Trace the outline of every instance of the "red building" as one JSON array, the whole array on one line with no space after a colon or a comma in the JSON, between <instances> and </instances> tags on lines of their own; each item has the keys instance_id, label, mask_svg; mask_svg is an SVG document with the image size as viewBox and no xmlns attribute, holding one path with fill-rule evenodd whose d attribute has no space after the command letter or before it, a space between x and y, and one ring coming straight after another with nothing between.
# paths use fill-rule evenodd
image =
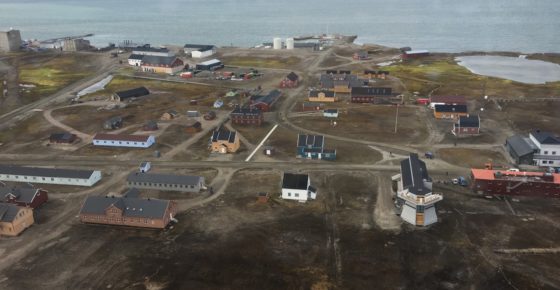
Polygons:
<instances>
[{"instance_id":1,"label":"red building","mask_svg":"<svg viewBox=\"0 0 560 290\"><path fill-rule=\"evenodd\" d=\"M48 194L46 190L33 188L20 188L4 187L0 187L0 198L3 202L15 204L19 206L25 207L29 207L34 209L40 206L48 201Z\"/></svg>"},{"instance_id":2,"label":"red building","mask_svg":"<svg viewBox=\"0 0 560 290\"><path fill-rule=\"evenodd\" d=\"M279 90L273 90L268 94L264 96L260 95L252 96L251 99L251 106L258 108L261 112L267 112L271 111L274 105L278 100L282 94Z\"/></svg>"},{"instance_id":3,"label":"red building","mask_svg":"<svg viewBox=\"0 0 560 290\"><path fill-rule=\"evenodd\" d=\"M238 107L233 111L231 112L230 117L233 124L246 125L253 125L260 126L263 122L263 114L259 109L255 108L242 108Z\"/></svg>"},{"instance_id":4,"label":"red building","mask_svg":"<svg viewBox=\"0 0 560 290\"><path fill-rule=\"evenodd\" d=\"M483 169L471 169L471 178L472 182L471 187L474 191L480 194L491 195L520 195L533 196L556 197L560 197L560 174L541 172L528 172L506 171Z\"/></svg>"},{"instance_id":5,"label":"red building","mask_svg":"<svg viewBox=\"0 0 560 290\"><path fill-rule=\"evenodd\" d=\"M407 59L418 58L422 57L429 56L429 51L425 50L412 50L408 51L405 51L401 56L402 59Z\"/></svg>"},{"instance_id":6,"label":"red building","mask_svg":"<svg viewBox=\"0 0 560 290\"><path fill-rule=\"evenodd\" d=\"M479 115L469 115L465 116L460 116L457 121L453 126L452 133L457 136L476 135L480 134L480 119Z\"/></svg>"},{"instance_id":7,"label":"red building","mask_svg":"<svg viewBox=\"0 0 560 290\"><path fill-rule=\"evenodd\" d=\"M294 88L298 86L299 82L299 76L293 72L291 72L281 81L280 86L282 88Z\"/></svg>"}]
</instances>

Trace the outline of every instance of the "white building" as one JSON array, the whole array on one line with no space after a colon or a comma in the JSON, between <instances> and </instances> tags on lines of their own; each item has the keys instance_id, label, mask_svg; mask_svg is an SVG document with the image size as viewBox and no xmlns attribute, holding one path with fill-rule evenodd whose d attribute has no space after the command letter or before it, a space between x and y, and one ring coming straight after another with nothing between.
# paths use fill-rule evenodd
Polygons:
<instances>
[{"instance_id":1,"label":"white building","mask_svg":"<svg viewBox=\"0 0 560 290\"><path fill-rule=\"evenodd\" d=\"M141 66L144 55L135 54L131 54L128 59L128 64L132 66Z\"/></svg>"},{"instance_id":2,"label":"white building","mask_svg":"<svg viewBox=\"0 0 560 290\"><path fill-rule=\"evenodd\" d=\"M164 57L168 57L175 56L175 53L171 52L169 49L165 48L144 47L137 47L132 49L132 54L141 55L159 56Z\"/></svg>"},{"instance_id":3,"label":"white building","mask_svg":"<svg viewBox=\"0 0 560 290\"><path fill-rule=\"evenodd\" d=\"M187 44L184 46L184 50L187 55L189 54L194 58L203 58L211 56L215 54L217 50L215 46L213 45L188 44Z\"/></svg>"},{"instance_id":4,"label":"white building","mask_svg":"<svg viewBox=\"0 0 560 290\"><path fill-rule=\"evenodd\" d=\"M313 187L311 185L309 176L306 174L300 174L284 173L282 184L282 199L296 200L300 202L304 202L316 199L317 190Z\"/></svg>"},{"instance_id":5,"label":"white building","mask_svg":"<svg viewBox=\"0 0 560 290\"><path fill-rule=\"evenodd\" d=\"M101 171L65 169L49 168L31 167L11 166L0 165L0 180L4 181L51 184L82 186L92 186L101 179Z\"/></svg>"},{"instance_id":6,"label":"white building","mask_svg":"<svg viewBox=\"0 0 560 290\"><path fill-rule=\"evenodd\" d=\"M549 132L542 132L538 130L533 131L529 134L529 138L538 149L533 156L533 160L535 165L545 167L560 167L560 138L556 136Z\"/></svg>"},{"instance_id":7,"label":"white building","mask_svg":"<svg viewBox=\"0 0 560 290\"><path fill-rule=\"evenodd\" d=\"M95 135L93 141L93 145L98 146L124 147L139 148L147 148L155 144L155 136L151 135L129 135L109 134L99 133Z\"/></svg>"},{"instance_id":8,"label":"white building","mask_svg":"<svg viewBox=\"0 0 560 290\"><path fill-rule=\"evenodd\" d=\"M425 163L419 159L417 154L410 154L409 158L401 161L401 174L393 176L393 180L398 181L397 201L396 199L397 207L401 209L401 218L408 223L418 226L426 226L437 222L438 219L436 213L435 204L443 199L441 195L432 193L432 183L427 170Z\"/></svg>"}]
</instances>

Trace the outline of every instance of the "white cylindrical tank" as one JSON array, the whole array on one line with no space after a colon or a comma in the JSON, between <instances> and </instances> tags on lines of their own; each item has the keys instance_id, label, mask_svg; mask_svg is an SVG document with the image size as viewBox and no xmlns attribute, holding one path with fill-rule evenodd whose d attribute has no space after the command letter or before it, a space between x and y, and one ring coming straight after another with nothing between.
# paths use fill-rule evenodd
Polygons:
<instances>
[{"instance_id":1,"label":"white cylindrical tank","mask_svg":"<svg viewBox=\"0 0 560 290\"><path fill-rule=\"evenodd\" d=\"M294 49L294 38L287 38L286 41L286 48L290 50L293 49Z\"/></svg>"},{"instance_id":2,"label":"white cylindrical tank","mask_svg":"<svg viewBox=\"0 0 560 290\"><path fill-rule=\"evenodd\" d=\"M278 37L277 37L273 39L273 49L282 49L282 39Z\"/></svg>"}]
</instances>

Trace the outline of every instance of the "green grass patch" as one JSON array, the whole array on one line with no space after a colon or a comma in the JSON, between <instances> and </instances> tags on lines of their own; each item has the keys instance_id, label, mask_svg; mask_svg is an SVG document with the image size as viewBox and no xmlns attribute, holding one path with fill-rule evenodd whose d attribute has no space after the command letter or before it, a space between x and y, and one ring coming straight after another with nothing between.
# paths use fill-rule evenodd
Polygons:
<instances>
[{"instance_id":1,"label":"green grass patch","mask_svg":"<svg viewBox=\"0 0 560 290\"><path fill-rule=\"evenodd\" d=\"M422 95L426 95L433 91L435 95L463 95L469 97L481 97L484 95L497 96L503 98L520 97L518 96L531 97L540 97L556 95L560 87L560 82L547 83L543 85L525 84L504 79L482 76L471 73L470 71L456 63L453 57L446 56L444 57L433 57L411 61L404 62L383 68L389 71L392 75L400 78L407 88L408 92L418 92Z\"/></svg>"},{"instance_id":2,"label":"green grass patch","mask_svg":"<svg viewBox=\"0 0 560 290\"><path fill-rule=\"evenodd\" d=\"M237 66L251 67L274 68L278 68L283 69L292 67L298 64L301 60L300 58L292 56L288 57L282 58L266 58L244 57L235 57L227 58L223 61L226 65Z\"/></svg>"}]
</instances>

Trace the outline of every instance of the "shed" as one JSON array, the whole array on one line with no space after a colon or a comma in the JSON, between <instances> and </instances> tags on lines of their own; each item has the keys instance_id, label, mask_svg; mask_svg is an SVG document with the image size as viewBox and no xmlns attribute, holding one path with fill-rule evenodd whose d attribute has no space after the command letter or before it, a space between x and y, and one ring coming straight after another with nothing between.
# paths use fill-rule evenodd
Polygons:
<instances>
[{"instance_id":1,"label":"shed","mask_svg":"<svg viewBox=\"0 0 560 290\"><path fill-rule=\"evenodd\" d=\"M122 127L123 121L122 117L118 116L115 116L104 122L103 128L107 130L114 130Z\"/></svg>"},{"instance_id":2,"label":"shed","mask_svg":"<svg viewBox=\"0 0 560 290\"><path fill-rule=\"evenodd\" d=\"M202 127L201 123L197 121L187 126L185 130L188 133L193 134L202 131Z\"/></svg>"},{"instance_id":3,"label":"shed","mask_svg":"<svg viewBox=\"0 0 560 290\"><path fill-rule=\"evenodd\" d=\"M150 93L148 89L144 87L139 87L133 89L122 91L117 92L113 94L111 99L114 101L122 102L123 101L144 96L151 94Z\"/></svg>"},{"instance_id":4,"label":"shed","mask_svg":"<svg viewBox=\"0 0 560 290\"><path fill-rule=\"evenodd\" d=\"M163 120L171 120L176 118L180 115L179 114L177 111L173 110L168 110L167 112L163 113L160 119Z\"/></svg>"},{"instance_id":5,"label":"shed","mask_svg":"<svg viewBox=\"0 0 560 290\"><path fill-rule=\"evenodd\" d=\"M157 122L153 120L149 120L151 121L147 121L144 125L142 129L144 130L142 131L154 131L159 129L158 126Z\"/></svg>"},{"instance_id":6,"label":"shed","mask_svg":"<svg viewBox=\"0 0 560 290\"><path fill-rule=\"evenodd\" d=\"M70 144L74 142L77 138L78 137L74 134L68 133L69 132L65 132L63 133L54 133L50 135L49 140L50 143L63 144Z\"/></svg>"}]
</instances>

